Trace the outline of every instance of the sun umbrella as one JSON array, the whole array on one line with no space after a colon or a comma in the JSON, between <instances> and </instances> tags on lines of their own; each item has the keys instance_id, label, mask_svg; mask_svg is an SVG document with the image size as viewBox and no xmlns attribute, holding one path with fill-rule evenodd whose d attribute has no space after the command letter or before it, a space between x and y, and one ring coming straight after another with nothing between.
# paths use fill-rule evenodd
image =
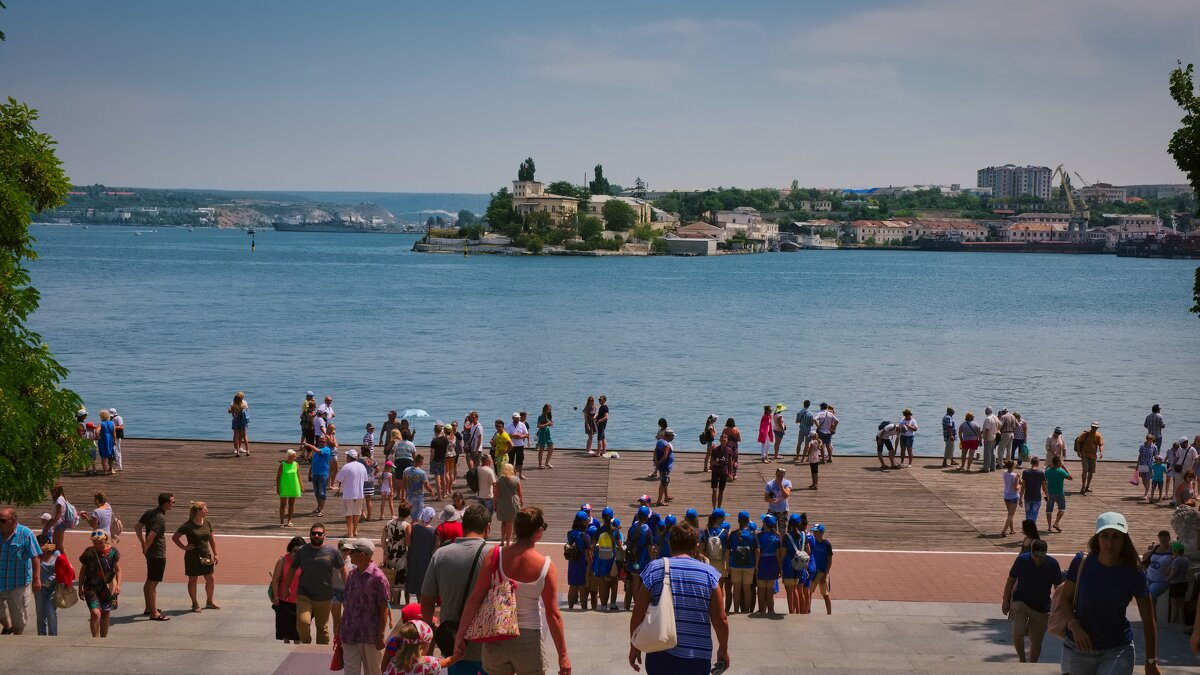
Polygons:
<instances>
[{"instance_id":1,"label":"sun umbrella","mask_svg":"<svg viewBox=\"0 0 1200 675\"><path fill-rule=\"evenodd\" d=\"M429 415L425 410L419 409L405 409L399 416L401 419L429 417Z\"/></svg>"}]
</instances>

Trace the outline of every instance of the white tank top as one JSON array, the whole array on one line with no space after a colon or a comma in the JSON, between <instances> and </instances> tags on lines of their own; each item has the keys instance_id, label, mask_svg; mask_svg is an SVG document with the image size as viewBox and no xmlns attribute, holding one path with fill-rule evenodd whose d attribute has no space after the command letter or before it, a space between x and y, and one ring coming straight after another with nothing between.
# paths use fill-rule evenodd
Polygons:
<instances>
[{"instance_id":1,"label":"white tank top","mask_svg":"<svg viewBox=\"0 0 1200 675\"><path fill-rule=\"evenodd\" d=\"M512 580L515 585L516 591L518 626L523 629L540 630L543 624L541 596L544 586L545 579L551 563L550 559L547 555L537 581L530 583L524 583L516 580ZM509 580L503 570L503 548L500 549L499 571L502 579Z\"/></svg>"}]
</instances>

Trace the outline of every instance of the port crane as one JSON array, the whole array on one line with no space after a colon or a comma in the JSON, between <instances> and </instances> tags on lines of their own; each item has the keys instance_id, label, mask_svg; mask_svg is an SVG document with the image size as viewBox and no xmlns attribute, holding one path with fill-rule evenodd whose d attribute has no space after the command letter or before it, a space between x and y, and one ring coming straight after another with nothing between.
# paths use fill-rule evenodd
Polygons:
<instances>
[{"instance_id":1,"label":"port crane","mask_svg":"<svg viewBox=\"0 0 1200 675\"><path fill-rule=\"evenodd\" d=\"M1086 243L1089 218L1086 201L1082 195L1077 194L1072 186L1069 172L1060 164L1053 173L1050 181L1053 185L1055 178L1061 178L1060 186L1065 197L1071 215L1068 230L1068 238L1075 243ZM1084 182L1082 178L1080 175L1080 180Z\"/></svg>"}]
</instances>

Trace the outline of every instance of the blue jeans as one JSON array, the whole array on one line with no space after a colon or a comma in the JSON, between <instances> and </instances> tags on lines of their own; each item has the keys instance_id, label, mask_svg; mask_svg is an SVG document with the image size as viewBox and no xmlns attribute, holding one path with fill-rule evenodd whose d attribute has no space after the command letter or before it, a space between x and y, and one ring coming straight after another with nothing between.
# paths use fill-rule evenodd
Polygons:
<instances>
[{"instance_id":1,"label":"blue jeans","mask_svg":"<svg viewBox=\"0 0 1200 675\"><path fill-rule=\"evenodd\" d=\"M1026 519L1034 521L1036 523L1038 520L1042 503L1041 499L1035 500L1026 499L1024 507L1026 516Z\"/></svg>"},{"instance_id":2,"label":"blue jeans","mask_svg":"<svg viewBox=\"0 0 1200 675\"><path fill-rule=\"evenodd\" d=\"M1132 643L1114 648L1084 652L1077 650L1069 639L1064 643L1061 661L1061 671L1075 675L1130 675L1134 672L1135 658L1135 651Z\"/></svg>"},{"instance_id":3,"label":"blue jeans","mask_svg":"<svg viewBox=\"0 0 1200 675\"><path fill-rule=\"evenodd\" d=\"M312 477L312 481L314 496L318 501L325 501L327 497L328 475L318 475L314 474Z\"/></svg>"},{"instance_id":4,"label":"blue jeans","mask_svg":"<svg viewBox=\"0 0 1200 675\"><path fill-rule=\"evenodd\" d=\"M54 602L54 596L56 584L52 583L47 587L41 588L35 595L35 608L37 624L37 635L42 636L58 636L57 619L57 608Z\"/></svg>"}]
</instances>

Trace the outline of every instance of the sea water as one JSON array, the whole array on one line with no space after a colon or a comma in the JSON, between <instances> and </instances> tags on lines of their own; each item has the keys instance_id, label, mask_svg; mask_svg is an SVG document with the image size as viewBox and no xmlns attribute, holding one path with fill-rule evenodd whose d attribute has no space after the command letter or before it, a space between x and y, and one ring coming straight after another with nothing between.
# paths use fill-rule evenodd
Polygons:
<instances>
[{"instance_id":1,"label":"sea water","mask_svg":"<svg viewBox=\"0 0 1200 675\"><path fill-rule=\"evenodd\" d=\"M1162 403L1168 439L1200 433L1200 319L1189 313L1195 261L1118 258L1114 256L886 251L813 251L700 258L501 256L412 253L415 236L260 232L253 237L239 230L58 226L33 226L40 258L30 266L42 305L30 322L70 373L68 380L98 420L99 407L118 407L130 436L220 439L230 436L229 402L236 391L245 391L250 408L249 440L295 441L304 390L333 395L340 443L357 446L369 420L379 428L388 409L421 408L431 415L418 425L418 442L428 442L431 423L478 410L489 437L493 421L526 409L534 421L545 402L553 406L554 442L563 447L583 446L581 411L587 396L608 395L610 448L651 448L660 416L676 430L678 450L696 450L705 415L735 418L744 435L743 452L753 452L763 405L786 404L789 424L803 399L834 404L841 422L834 442L837 453L873 454L876 427L911 407L918 422L917 453L942 453L940 420L947 406L982 417L985 405L1019 411L1030 423L1030 444L1037 453L1053 426L1062 426L1069 440L1096 419L1106 440L1107 457L1135 457L1151 403ZM795 448L794 424L783 447Z\"/></svg>"}]
</instances>

